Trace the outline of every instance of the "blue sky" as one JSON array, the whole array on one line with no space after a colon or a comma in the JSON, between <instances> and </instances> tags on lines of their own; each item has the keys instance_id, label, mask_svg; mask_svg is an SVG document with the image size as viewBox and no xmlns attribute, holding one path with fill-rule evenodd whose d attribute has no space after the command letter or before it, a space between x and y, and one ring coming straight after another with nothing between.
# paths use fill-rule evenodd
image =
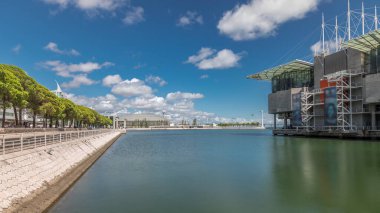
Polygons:
<instances>
[{"instance_id":1,"label":"blue sky","mask_svg":"<svg viewBox=\"0 0 380 213\"><path fill-rule=\"evenodd\" d=\"M270 83L244 79L248 75L296 58L311 58L312 54L310 47L320 40L321 12L329 20L338 15L343 19L346 8L346 1L311 0L267 1L262 0L244 1L222 0L163 0L159 1L147 0L4 0L0 1L0 46L1 63L14 64L24 69L42 84L51 89L55 88L55 80L59 81L69 98L78 103L92 107L102 112L127 111L131 113L148 112L159 113L163 111L174 120L197 118L201 120L215 121L259 119L259 110L267 108L267 95L270 91ZM364 2L370 11L374 6L376 1L370 0ZM356 1L352 3L354 9L360 8L360 2ZM288 54L286 54L301 42L300 47Z\"/></svg>"}]
</instances>

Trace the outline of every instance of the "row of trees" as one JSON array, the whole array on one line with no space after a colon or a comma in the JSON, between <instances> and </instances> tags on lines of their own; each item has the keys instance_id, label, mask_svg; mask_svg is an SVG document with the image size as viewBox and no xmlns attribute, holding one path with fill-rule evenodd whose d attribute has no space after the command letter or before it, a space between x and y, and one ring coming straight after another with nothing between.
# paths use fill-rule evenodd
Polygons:
<instances>
[{"instance_id":1,"label":"row of trees","mask_svg":"<svg viewBox=\"0 0 380 213\"><path fill-rule=\"evenodd\" d=\"M261 124L258 122L251 122L241 123L235 122L237 123L222 123L218 124L218 126L223 127L232 127L247 126L258 126Z\"/></svg>"},{"instance_id":2,"label":"row of trees","mask_svg":"<svg viewBox=\"0 0 380 213\"><path fill-rule=\"evenodd\" d=\"M10 65L0 64L0 105L2 108L3 117L1 126L4 128L5 124L5 119L6 109L13 108L16 126L23 126L22 113L25 109L33 115L33 128L36 127L36 120L37 116L44 118L44 127L65 127L66 125L69 127L102 127L112 125L112 121L106 117L89 108L75 104L71 101L67 99L58 97L46 88L38 83L23 70L15 66Z\"/></svg>"}]
</instances>

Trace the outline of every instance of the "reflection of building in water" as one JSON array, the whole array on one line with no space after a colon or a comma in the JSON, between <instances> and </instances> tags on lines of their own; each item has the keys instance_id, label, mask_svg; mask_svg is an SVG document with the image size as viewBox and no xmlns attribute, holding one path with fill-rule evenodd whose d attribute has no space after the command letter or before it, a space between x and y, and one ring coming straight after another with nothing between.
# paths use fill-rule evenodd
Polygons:
<instances>
[{"instance_id":1,"label":"reflection of building in water","mask_svg":"<svg viewBox=\"0 0 380 213\"><path fill-rule=\"evenodd\" d=\"M315 212L351 212L376 212L380 207L378 200L380 185L378 178L380 178L380 168L378 164L380 161L380 144L376 143L370 143L348 142L344 143L340 140L334 140L327 143L323 139L309 138L279 137L274 137L271 156L272 170L273 189L281 198L280 200L287 206L296 208L298 210L304 208L308 211L300 211L303 212L310 212L310 206L322 208ZM288 211L284 210L284 212L298 212L296 211Z\"/></svg>"},{"instance_id":2,"label":"reflection of building in water","mask_svg":"<svg viewBox=\"0 0 380 213\"><path fill-rule=\"evenodd\" d=\"M164 116L160 116L152 114L119 114L117 115L109 116L113 121L115 129L116 128L143 128L158 127L169 126L169 122Z\"/></svg>"},{"instance_id":3,"label":"reflection of building in water","mask_svg":"<svg viewBox=\"0 0 380 213\"><path fill-rule=\"evenodd\" d=\"M268 112L274 115L275 134L327 135L332 136L380 136L380 126L380 30L376 29L357 36L351 36L335 34L337 38L335 48L328 49L323 39L321 53L316 53L313 63L297 60L248 76L252 79L272 81L272 92L268 98ZM284 120L284 128L280 130L275 128L277 119ZM341 37L350 39L343 42L339 38ZM323 20L322 27L326 25ZM340 27L336 23L336 28Z\"/></svg>"}]
</instances>

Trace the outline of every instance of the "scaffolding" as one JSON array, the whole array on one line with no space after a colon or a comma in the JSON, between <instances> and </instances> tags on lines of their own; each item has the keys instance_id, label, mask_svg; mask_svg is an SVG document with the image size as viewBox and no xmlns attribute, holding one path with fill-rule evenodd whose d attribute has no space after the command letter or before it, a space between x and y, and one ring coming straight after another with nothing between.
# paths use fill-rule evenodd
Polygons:
<instances>
[{"instance_id":1,"label":"scaffolding","mask_svg":"<svg viewBox=\"0 0 380 213\"><path fill-rule=\"evenodd\" d=\"M301 93L301 111L303 127L307 128L305 129L310 129L313 125L314 127L314 118L313 114L314 104L313 92L308 90L310 89L306 87L304 87Z\"/></svg>"}]
</instances>

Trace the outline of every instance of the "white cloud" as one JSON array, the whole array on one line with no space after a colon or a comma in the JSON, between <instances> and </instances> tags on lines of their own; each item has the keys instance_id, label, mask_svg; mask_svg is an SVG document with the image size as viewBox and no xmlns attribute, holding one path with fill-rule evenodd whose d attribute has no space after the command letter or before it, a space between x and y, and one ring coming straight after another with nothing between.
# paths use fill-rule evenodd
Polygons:
<instances>
[{"instance_id":1,"label":"white cloud","mask_svg":"<svg viewBox=\"0 0 380 213\"><path fill-rule=\"evenodd\" d=\"M209 75L205 74L203 75L202 76L201 74L200 79L205 79L209 78Z\"/></svg>"},{"instance_id":2,"label":"white cloud","mask_svg":"<svg viewBox=\"0 0 380 213\"><path fill-rule=\"evenodd\" d=\"M102 64L94 62L89 62L74 64L67 64L63 62L59 61L46 61L39 64L46 69L49 69L56 72L57 75L64 77L72 77L73 72L74 73L78 73L87 74L92 72L96 70L99 70L106 67L113 66L113 63L107 62L102 63Z\"/></svg>"},{"instance_id":3,"label":"white cloud","mask_svg":"<svg viewBox=\"0 0 380 213\"><path fill-rule=\"evenodd\" d=\"M177 25L180 26L186 26L191 25L196 23L201 24L203 24L203 17L196 12L188 11L187 11L185 15L181 16L178 20Z\"/></svg>"},{"instance_id":4,"label":"white cloud","mask_svg":"<svg viewBox=\"0 0 380 213\"><path fill-rule=\"evenodd\" d=\"M147 96L151 95L153 91L151 87L145 85L145 82L135 78L132 79L123 81L117 84L112 87L112 93L126 97L139 96Z\"/></svg>"},{"instance_id":5,"label":"white cloud","mask_svg":"<svg viewBox=\"0 0 380 213\"><path fill-rule=\"evenodd\" d=\"M235 67L239 65L238 62L240 61L241 57L239 54L235 54L232 50L226 49L224 49L218 52L215 50L208 48L201 48L201 50L195 55L189 57L187 61L187 63L189 63L193 64L198 67L198 68L203 70L214 69L226 69Z\"/></svg>"},{"instance_id":6,"label":"white cloud","mask_svg":"<svg viewBox=\"0 0 380 213\"><path fill-rule=\"evenodd\" d=\"M49 42L44 48L44 49L58 54L65 55L77 56L81 54L76 50L74 49L68 50L63 50L59 49L57 44L53 42Z\"/></svg>"},{"instance_id":7,"label":"white cloud","mask_svg":"<svg viewBox=\"0 0 380 213\"><path fill-rule=\"evenodd\" d=\"M81 105L90 107L99 112L117 112L115 111L114 111L116 106L117 106L118 101L116 97L112 94L108 94L104 96L93 97L91 98L84 96L77 96L73 94L66 94L67 98L71 100L75 103ZM117 109L119 110L122 108L120 107Z\"/></svg>"},{"instance_id":8,"label":"white cloud","mask_svg":"<svg viewBox=\"0 0 380 213\"><path fill-rule=\"evenodd\" d=\"M323 52L323 48L322 41L318 41L317 43L313 44L310 48L311 52L315 55L319 55ZM325 41L325 53L327 54L332 53L336 51L336 45L335 41L331 40L327 40L329 41ZM342 38L341 39L342 41Z\"/></svg>"},{"instance_id":9,"label":"white cloud","mask_svg":"<svg viewBox=\"0 0 380 213\"><path fill-rule=\"evenodd\" d=\"M121 79L120 75L110 75L106 76L103 80L103 85L108 87L119 83L122 81L122 77Z\"/></svg>"},{"instance_id":10,"label":"white cloud","mask_svg":"<svg viewBox=\"0 0 380 213\"><path fill-rule=\"evenodd\" d=\"M66 82L62 83L62 87L65 88L77 88L83 85L90 86L88 85L92 85L96 83L98 83L97 82L93 80L88 78L87 75L75 75L71 81L70 82Z\"/></svg>"},{"instance_id":11,"label":"white cloud","mask_svg":"<svg viewBox=\"0 0 380 213\"><path fill-rule=\"evenodd\" d=\"M148 75L150 76L146 77L145 81L148 83L156 84L162 87L163 86L167 85L167 82L163 79L158 76Z\"/></svg>"},{"instance_id":12,"label":"white cloud","mask_svg":"<svg viewBox=\"0 0 380 213\"><path fill-rule=\"evenodd\" d=\"M98 10L113 11L118 8L122 6L129 1L125 0L41 0L44 2L48 4L57 5L61 8L64 9L68 7L68 6L72 6L84 11L94 11Z\"/></svg>"},{"instance_id":13,"label":"white cloud","mask_svg":"<svg viewBox=\"0 0 380 213\"><path fill-rule=\"evenodd\" d=\"M192 100L196 99L200 99L204 98L204 95L199 93L185 93L178 91L173 93L168 93L166 97L167 100L170 101L185 99Z\"/></svg>"},{"instance_id":14,"label":"white cloud","mask_svg":"<svg viewBox=\"0 0 380 213\"><path fill-rule=\"evenodd\" d=\"M12 52L16 54L19 54L22 48L22 45L21 44L17 44L16 46L12 48Z\"/></svg>"},{"instance_id":15,"label":"white cloud","mask_svg":"<svg viewBox=\"0 0 380 213\"><path fill-rule=\"evenodd\" d=\"M127 12L123 20L123 22L127 25L133 25L141 22L145 20L144 17L144 9L141 7L131 7Z\"/></svg>"},{"instance_id":16,"label":"white cloud","mask_svg":"<svg viewBox=\"0 0 380 213\"><path fill-rule=\"evenodd\" d=\"M230 37L235 40L246 40L273 35L278 27L285 22L304 18L307 13L316 10L321 0L267 0L251 0L249 3L238 5L233 9L224 13L217 26L220 32Z\"/></svg>"}]
</instances>

